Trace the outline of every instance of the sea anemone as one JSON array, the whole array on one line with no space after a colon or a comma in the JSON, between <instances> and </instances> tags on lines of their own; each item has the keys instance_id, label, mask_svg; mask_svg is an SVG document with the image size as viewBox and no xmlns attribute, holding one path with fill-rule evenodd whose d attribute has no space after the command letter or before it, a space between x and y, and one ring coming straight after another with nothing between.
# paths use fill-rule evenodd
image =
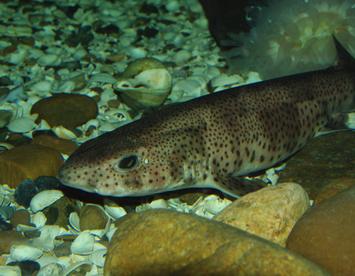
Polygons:
<instances>
[{"instance_id":1,"label":"sea anemone","mask_svg":"<svg viewBox=\"0 0 355 276\"><path fill-rule=\"evenodd\" d=\"M265 79L325 68L333 64L336 60L336 52L332 37L335 36L339 42L355 57L355 4L353 0L270 0L268 7L261 7L255 18L251 18L254 26L249 33L237 35L236 40L242 46L225 53L232 72L238 72L257 71Z\"/></svg>"}]
</instances>

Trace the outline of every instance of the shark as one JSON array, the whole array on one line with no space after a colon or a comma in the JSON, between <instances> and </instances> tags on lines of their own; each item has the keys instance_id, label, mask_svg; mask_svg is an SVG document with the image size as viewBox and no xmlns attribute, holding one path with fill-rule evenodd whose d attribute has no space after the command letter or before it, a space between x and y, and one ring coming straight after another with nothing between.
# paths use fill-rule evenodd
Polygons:
<instances>
[{"instance_id":1,"label":"shark","mask_svg":"<svg viewBox=\"0 0 355 276\"><path fill-rule=\"evenodd\" d=\"M333 131L354 129L355 122L351 112L355 111L355 72L354 59L335 38L334 45L337 50L338 64L324 69L245 85L214 93L181 103L162 108L137 120L83 143L67 160L59 171L58 177L64 185L105 196L124 197L145 196L170 191L192 188L212 188L234 197L238 197L266 186L262 181L247 180L245 176L270 168L290 158L305 146L308 141L314 137Z\"/></svg>"}]
</instances>

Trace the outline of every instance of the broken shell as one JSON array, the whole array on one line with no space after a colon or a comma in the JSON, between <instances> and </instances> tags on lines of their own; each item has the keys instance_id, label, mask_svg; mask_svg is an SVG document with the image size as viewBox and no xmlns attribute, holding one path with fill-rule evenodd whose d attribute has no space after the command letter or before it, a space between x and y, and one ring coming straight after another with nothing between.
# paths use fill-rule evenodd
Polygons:
<instances>
[{"instance_id":1,"label":"broken shell","mask_svg":"<svg viewBox=\"0 0 355 276\"><path fill-rule=\"evenodd\" d=\"M51 205L59 199L64 196L63 192L59 190L47 190L40 192L33 197L30 203L30 205L31 211L35 213L42 210L47 207Z\"/></svg>"},{"instance_id":2,"label":"broken shell","mask_svg":"<svg viewBox=\"0 0 355 276\"><path fill-rule=\"evenodd\" d=\"M37 275L38 276L56 275L63 275L63 268L60 264L56 263L51 263L42 267L39 271Z\"/></svg>"},{"instance_id":3,"label":"broken shell","mask_svg":"<svg viewBox=\"0 0 355 276\"><path fill-rule=\"evenodd\" d=\"M69 219L69 226L72 231L72 232L77 233L81 232L80 231L80 219L78 213L74 212L72 212L71 214L70 212Z\"/></svg>"},{"instance_id":4,"label":"broken shell","mask_svg":"<svg viewBox=\"0 0 355 276\"><path fill-rule=\"evenodd\" d=\"M18 245L13 245L10 250L10 259L13 261L22 261L29 260L33 261L38 259L38 258L42 256L43 253L42 250L32 246L21 244L16 244Z\"/></svg>"},{"instance_id":5,"label":"broken shell","mask_svg":"<svg viewBox=\"0 0 355 276\"><path fill-rule=\"evenodd\" d=\"M95 251L90 255L89 260L94 264L100 267L103 267L105 262L106 252L107 254L107 249L100 249Z\"/></svg>"},{"instance_id":6,"label":"broken shell","mask_svg":"<svg viewBox=\"0 0 355 276\"><path fill-rule=\"evenodd\" d=\"M0 275L13 276L19 276L23 275L21 273L21 269L17 266L0 266Z\"/></svg>"},{"instance_id":7,"label":"broken shell","mask_svg":"<svg viewBox=\"0 0 355 276\"><path fill-rule=\"evenodd\" d=\"M44 216L43 212L39 212L35 213L31 218L31 222L37 227L35 228L40 228L44 226L46 223L47 219L45 215Z\"/></svg>"},{"instance_id":8,"label":"broken shell","mask_svg":"<svg viewBox=\"0 0 355 276\"><path fill-rule=\"evenodd\" d=\"M4 151L8 150L14 147L13 145L6 143L0 143L0 153Z\"/></svg>"},{"instance_id":9,"label":"broken shell","mask_svg":"<svg viewBox=\"0 0 355 276\"><path fill-rule=\"evenodd\" d=\"M22 118L17 118L11 121L7 126L8 130L9 130L12 132L21 133L25 133L31 131L36 125L33 118L27 117L20 117Z\"/></svg>"},{"instance_id":10,"label":"broken shell","mask_svg":"<svg viewBox=\"0 0 355 276\"><path fill-rule=\"evenodd\" d=\"M139 110L147 108L160 106L165 101L171 90L172 84L172 78L169 72L162 63L155 59L151 58L142 58L144 59L139 59L129 64L126 70L118 82L114 86L122 100L130 107L134 109Z\"/></svg>"},{"instance_id":11,"label":"broken shell","mask_svg":"<svg viewBox=\"0 0 355 276\"><path fill-rule=\"evenodd\" d=\"M119 206L113 202L106 199L104 207L106 213L112 218L116 220L127 214L127 213L124 208L123 208Z\"/></svg>"},{"instance_id":12,"label":"broken shell","mask_svg":"<svg viewBox=\"0 0 355 276\"><path fill-rule=\"evenodd\" d=\"M56 136L60 138L69 140L76 139L77 137L73 132L69 130L62 126L55 126L57 127L53 127L52 130L56 135Z\"/></svg>"},{"instance_id":13,"label":"broken shell","mask_svg":"<svg viewBox=\"0 0 355 276\"><path fill-rule=\"evenodd\" d=\"M73 242L71 245L71 251L73 254L84 255L88 255L92 253L94 249L95 239L95 237L89 233L87 232L83 232L79 234L79 235Z\"/></svg>"},{"instance_id":14,"label":"broken shell","mask_svg":"<svg viewBox=\"0 0 355 276\"><path fill-rule=\"evenodd\" d=\"M65 271L63 274L64 276L75 275L77 274L72 272L76 271L79 267L84 267L91 268L92 265L91 262L87 261L82 261L80 262L79 262L69 266ZM84 269L85 271L88 269Z\"/></svg>"}]
</instances>

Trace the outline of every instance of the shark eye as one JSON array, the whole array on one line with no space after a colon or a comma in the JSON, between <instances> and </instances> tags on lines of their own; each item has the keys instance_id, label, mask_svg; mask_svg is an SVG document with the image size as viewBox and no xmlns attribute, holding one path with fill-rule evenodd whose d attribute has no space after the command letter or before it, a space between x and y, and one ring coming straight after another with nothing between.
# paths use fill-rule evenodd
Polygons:
<instances>
[{"instance_id":1,"label":"shark eye","mask_svg":"<svg viewBox=\"0 0 355 276\"><path fill-rule=\"evenodd\" d=\"M137 166L139 162L138 156L136 155L130 155L122 158L118 163L118 168L122 170L130 170Z\"/></svg>"}]
</instances>

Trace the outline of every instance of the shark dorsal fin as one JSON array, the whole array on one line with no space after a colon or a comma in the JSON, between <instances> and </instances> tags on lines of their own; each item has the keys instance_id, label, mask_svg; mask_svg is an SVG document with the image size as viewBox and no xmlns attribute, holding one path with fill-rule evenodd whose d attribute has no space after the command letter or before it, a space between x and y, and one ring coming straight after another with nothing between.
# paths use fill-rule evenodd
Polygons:
<instances>
[{"instance_id":1,"label":"shark dorsal fin","mask_svg":"<svg viewBox=\"0 0 355 276\"><path fill-rule=\"evenodd\" d=\"M337 54L337 62L335 68L339 69L348 68L355 68L355 59L339 41L334 35L333 38L333 39Z\"/></svg>"}]
</instances>

